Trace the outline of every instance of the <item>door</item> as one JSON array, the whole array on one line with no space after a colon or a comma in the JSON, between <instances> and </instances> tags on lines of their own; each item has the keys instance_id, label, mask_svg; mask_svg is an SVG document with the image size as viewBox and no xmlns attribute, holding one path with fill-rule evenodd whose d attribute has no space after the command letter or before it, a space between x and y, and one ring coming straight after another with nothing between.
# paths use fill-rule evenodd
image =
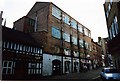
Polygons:
<instances>
[{"instance_id":1,"label":"door","mask_svg":"<svg viewBox=\"0 0 120 81\"><path fill-rule=\"evenodd\" d=\"M53 74L53 75L57 75L61 74L61 67L60 69L61 65L61 62L58 60L53 60L52 63L52 68L53 72L52 70Z\"/></svg>"},{"instance_id":2,"label":"door","mask_svg":"<svg viewBox=\"0 0 120 81\"><path fill-rule=\"evenodd\" d=\"M27 75L27 73L28 63L24 61L16 61L15 74L15 78L18 79L25 79Z\"/></svg>"}]
</instances>

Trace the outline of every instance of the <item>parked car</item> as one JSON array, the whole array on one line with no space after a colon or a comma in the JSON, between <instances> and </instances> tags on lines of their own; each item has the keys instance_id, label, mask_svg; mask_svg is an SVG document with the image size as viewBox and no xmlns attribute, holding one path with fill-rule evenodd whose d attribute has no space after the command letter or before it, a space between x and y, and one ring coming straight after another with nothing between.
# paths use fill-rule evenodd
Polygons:
<instances>
[{"instance_id":1,"label":"parked car","mask_svg":"<svg viewBox=\"0 0 120 81\"><path fill-rule=\"evenodd\" d=\"M113 81L115 80L120 81L120 70L119 70L115 68L103 68L101 73L100 74L101 80L104 81L110 81L108 80Z\"/></svg>"}]
</instances>

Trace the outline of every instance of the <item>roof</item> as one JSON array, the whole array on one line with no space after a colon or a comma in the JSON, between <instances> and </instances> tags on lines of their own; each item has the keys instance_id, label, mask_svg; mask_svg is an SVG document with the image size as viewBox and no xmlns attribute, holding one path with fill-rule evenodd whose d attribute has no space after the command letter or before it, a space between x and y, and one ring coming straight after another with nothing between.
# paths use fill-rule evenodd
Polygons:
<instances>
[{"instance_id":1,"label":"roof","mask_svg":"<svg viewBox=\"0 0 120 81\"><path fill-rule=\"evenodd\" d=\"M26 16L30 15L34 13L36 13L36 11L38 11L44 8L52 2L36 2L27 14Z\"/></svg>"},{"instance_id":2,"label":"roof","mask_svg":"<svg viewBox=\"0 0 120 81\"><path fill-rule=\"evenodd\" d=\"M19 31L6 27L2 26L2 40L7 41L16 42L14 43L19 43L27 45L34 46L41 47L35 40L32 36L26 33Z\"/></svg>"}]
</instances>

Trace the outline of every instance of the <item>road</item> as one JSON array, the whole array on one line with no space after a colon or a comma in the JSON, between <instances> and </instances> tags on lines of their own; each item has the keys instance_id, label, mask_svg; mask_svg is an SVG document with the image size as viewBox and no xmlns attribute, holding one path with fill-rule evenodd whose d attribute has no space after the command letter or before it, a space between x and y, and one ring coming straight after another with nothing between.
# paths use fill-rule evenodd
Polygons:
<instances>
[{"instance_id":1,"label":"road","mask_svg":"<svg viewBox=\"0 0 120 81\"><path fill-rule=\"evenodd\" d=\"M71 80L75 80L79 81L77 80L82 81L100 81L100 76L99 76L102 69L103 68L97 68L99 69L95 69L85 72L75 73L71 73L62 75L58 75L54 76L44 77L43 79L39 80L29 80L32 81L55 81L57 80L62 81ZM12 80L1 80L4 81L14 81ZM22 81L20 80L13 80L16 81ZM30 81L28 80L21 80L24 81Z\"/></svg>"},{"instance_id":2,"label":"road","mask_svg":"<svg viewBox=\"0 0 120 81\"><path fill-rule=\"evenodd\" d=\"M45 80L63 80L70 79L79 80L77 79L81 80L85 81L83 80L96 81L100 81L100 76L99 76L102 69L103 68L98 68L100 69L94 69L86 72L76 73L71 73L63 75L55 75L57 76L46 77Z\"/></svg>"}]
</instances>

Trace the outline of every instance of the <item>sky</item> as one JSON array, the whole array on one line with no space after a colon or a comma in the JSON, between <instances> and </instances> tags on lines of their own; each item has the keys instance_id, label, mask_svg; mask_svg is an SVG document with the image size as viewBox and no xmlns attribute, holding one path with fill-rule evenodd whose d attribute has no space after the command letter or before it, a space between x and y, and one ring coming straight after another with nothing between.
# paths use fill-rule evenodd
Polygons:
<instances>
[{"instance_id":1,"label":"sky","mask_svg":"<svg viewBox=\"0 0 120 81\"><path fill-rule=\"evenodd\" d=\"M109 36L108 35L107 29L105 16L103 4L104 4L105 0L0 0L0 11L3 11L3 17L4 19L2 24L4 24L5 18L6 20L6 26L12 28L13 26L13 22L26 15L37 1L42 2L52 2L65 12L68 14L80 23L86 27L91 30L91 39L92 37L95 42L99 41L98 40L98 36L99 37L105 38Z\"/></svg>"}]
</instances>

